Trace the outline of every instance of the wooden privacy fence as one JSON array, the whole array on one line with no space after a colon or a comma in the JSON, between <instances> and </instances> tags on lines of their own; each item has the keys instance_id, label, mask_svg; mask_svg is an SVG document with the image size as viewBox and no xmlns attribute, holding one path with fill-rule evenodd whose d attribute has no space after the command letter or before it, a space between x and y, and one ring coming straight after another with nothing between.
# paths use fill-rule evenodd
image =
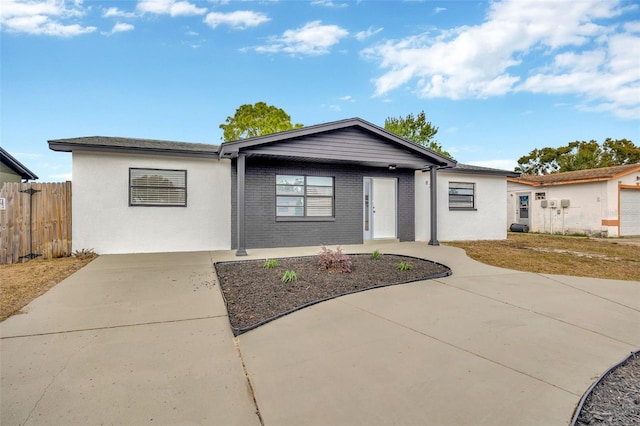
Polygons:
<instances>
[{"instance_id":1,"label":"wooden privacy fence","mask_svg":"<svg viewBox=\"0 0 640 426\"><path fill-rule=\"evenodd\" d=\"M0 190L0 199L4 199L4 206L0 205L0 264L7 264L25 261L36 257L46 259L69 256L71 252L72 231L71 224L71 181L63 183L5 183Z\"/></svg>"}]
</instances>

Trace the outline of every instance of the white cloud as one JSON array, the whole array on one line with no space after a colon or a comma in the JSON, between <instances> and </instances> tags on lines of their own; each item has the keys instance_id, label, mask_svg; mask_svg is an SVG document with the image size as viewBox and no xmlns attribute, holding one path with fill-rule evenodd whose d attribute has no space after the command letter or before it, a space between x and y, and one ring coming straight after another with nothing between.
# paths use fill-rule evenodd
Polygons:
<instances>
[{"instance_id":1,"label":"white cloud","mask_svg":"<svg viewBox=\"0 0 640 426\"><path fill-rule=\"evenodd\" d=\"M111 7L103 11L103 17L108 18L112 17L116 17L131 18L136 17L136 14L133 12L126 12L121 10L116 7Z\"/></svg>"},{"instance_id":2,"label":"white cloud","mask_svg":"<svg viewBox=\"0 0 640 426\"><path fill-rule=\"evenodd\" d=\"M354 102L354 99L349 95L345 95L347 96L343 96L339 98L342 101L347 101Z\"/></svg>"},{"instance_id":3,"label":"white cloud","mask_svg":"<svg viewBox=\"0 0 640 426\"><path fill-rule=\"evenodd\" d=\"M498 159L494 160L472 161L467 164L483 167L493 168L496 169L513 171L516 166L518 165L517 160L507 159Z\"/></svg>"},{"instance_id":4,"label":"white cloud","mask_svg":"<svg viewBox=\"0 0 640 426\"><path fill-rule=\"evenodd\" d=\"M182 16L191 16L202 15L207 12L207 8L200 8L193 4L186 1L164 0L140 0L137 5L137 10L143 13L149 13L161 15L169 15L173 17Z\"/></svg>"},{"instance_id":5,"label":"white cloud","mask_svg":"<svg viewBox=\"0 0 640 426\"><path fill-rule=\"evenodd\" d=\"M135 26L131 24L117 22L114 26L111 31L111 34L123 32L133 31L135 28Z\"/></svg>"},{"instance_id":6,"label":"white cloud","mask_svg":"<svg viewBox=\"0 0 640 426\"><path fill-rule=\"evenodd\" d=\"M71 37L96 31L96 27L83 25L76 23L66 23L66 21L83 16L85 11L82 7L82 2L78 1L69 4L63 0L43 0L39 1L15 0L2 0L2 6L0 10L0 27L4 30L12 32L63 37Z\"/></svg>"},{"instance_id":7,"label":"white cloud","mask_svg":"<svg viewBox=\"0 0 640 426\"><path fill-rule=\"evenodd\" d=\"M437 14L447 10L445 7L435 7L433 10L434 14Z\"/></svg>"},{"instance_id":8,"label":"white cloud","mask_svg":"<svg viewBox=\"0 0 640 426\"><path fill-rule=\"evenodd\" d=\"M270 21L269 17L263 13L250 11L233 11L235 12L226 13L212 12L208 14L204 20L211 28L215 28L220 25L227 25L235 29L244 29L257 26Z\"/></svg>"},{"instance_id":9,"label":"white cloud","mask_svg":"<svg viewBox=\"0 0 640 426\"><path fill-rule=\"evenodd\" d=\"M294 30L286 30L281 36L270 38L269 44L257 47L255 50L261 53L285 53L293 55L321 55L329 53L331 48L349 34L347 30L335 25L322 25L321 21L313 21L306 24L302 27Z\"/></svg>"},{"instance_id":10,"label":"white cloud","mask_svg":"<svg viewBox=\"0 0 640 426\"><path fill-rule=\"evenodd\" d=\"M384 43L364 50L363 56L377 62L386 72L374 80L376 97L413 82L417 96L427 98L484 98L519 91L576 95L587 99L582 108L604 109L624 118L639 117L640 99L637 94L640 89L640 70L637 60L640 55L640 26L632 23L621 26L601 24L625 12L613 1L585 0L574 2L569 9L566 2L548 2L515 0L491 3L484 23L474 26L463 26L434 35L426 33ZM530 59L544 64L534 69L527 69Z\"/></svg>"},{"instance_id":11,"label":"white cloud","mask_svg":"<svg viewBox=\"0 0 640 426\"><path fill-rule=\"evenodd\" d=\"M348 3L335 3L331 0L313 0L310 5L316 6L320 6L334 8L344 8L348 7Z\"/></svg>"},{"instance_id":12,"label":"white cloud","mask_svg":"<svg viewBox=\"0 0 640 426\"><path fill-rule=\"evenodd\" d=\"M624 27L625 31L632 33L640 33L640 21L632 21L634 22L629 22L624 24Z\"/></svg>"},{"instance_id":13,"label":"white cloud","mask_svg":"<svg viewBox=\"0 0 640 426\"><path fill-rule=\"evenodd\" d=\"M364 31L357 32L355 36L357 40L362 41L367 39L376 34L377 34L383 30L382 26L381 28L373 29L371 26L370 28Z\"/></svg>"}]
</instances>

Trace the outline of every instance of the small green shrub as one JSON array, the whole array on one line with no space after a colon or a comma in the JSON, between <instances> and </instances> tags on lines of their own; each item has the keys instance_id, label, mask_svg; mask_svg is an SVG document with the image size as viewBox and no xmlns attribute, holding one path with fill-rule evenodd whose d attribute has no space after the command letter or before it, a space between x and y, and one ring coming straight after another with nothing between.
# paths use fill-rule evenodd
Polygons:
<instances>
[{"instance_id":1,"label":"small green shrub","mask_svg":"<svg viewBox=\"0 0 640 426\"><path fill-rule=\"evenodd\" d=\"M275 268L279 266L279 264L278 260L274 259L267 259L264 263L263 267L266 269L271 269Z\"/></svg>"},{"instance_id":2,"label":"small green shrub","mask_svg":"<svg viewBox=\"0 0 640 426\"><path fill-rule=\"evenodd\" d=\"M410 263L402 261L403 262L401 262L397 264L397 268L402 271L407 271L411 269L412 269L413 266Z\"/></svg>"},{"instance_id":3,"label":"small green shrub","mask_svg":"<svg viewBox=\"0 0 640 426\"><path fill-rule=\"evenodd\" d=\"M297 280L297 275L295 271L293 270L286 270L282 275L282 282L286 283L290 283Z\"/></svg>"},{"instance_id":4,"label":"small green shrub","mask_svg":"<svg viewBox=\"0 0 640 426\"><path fill-rule=\"evenodd\" d=\"M351 272L352 261L349 256L343 253L340 247L338 247L334 250L329 249L322 244L319 256L321 264L321 268L330 272L347 273Z\"/></svg>"},{"instance_id":5,"label":"small green shrub","mask_svg":"<svg viewBox=\"0 0 640 426\"><path fill-rule=\"evenodd\" d=\"M382 257L382 253L378 250L376 249L372 254L372 259L376 260L381 258Z\"/></svg>"}]
</instances>

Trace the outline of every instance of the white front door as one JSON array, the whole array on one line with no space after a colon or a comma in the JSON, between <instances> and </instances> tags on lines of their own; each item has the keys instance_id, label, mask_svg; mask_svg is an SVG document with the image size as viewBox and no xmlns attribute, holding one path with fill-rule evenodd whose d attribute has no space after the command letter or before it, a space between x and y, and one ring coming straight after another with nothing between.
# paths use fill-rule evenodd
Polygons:
<instances>
[{"instance_id":1,"label":"white front door","mask_svg":"<svg viewBox=\"0 0 640 426\"><path fill-rule=\"evenodd\" d=\"M363 235L365 240L376 239L395 239L397 236L397 180L394 178L364 178L364 231Z\"/></svg>"}]
</instances>

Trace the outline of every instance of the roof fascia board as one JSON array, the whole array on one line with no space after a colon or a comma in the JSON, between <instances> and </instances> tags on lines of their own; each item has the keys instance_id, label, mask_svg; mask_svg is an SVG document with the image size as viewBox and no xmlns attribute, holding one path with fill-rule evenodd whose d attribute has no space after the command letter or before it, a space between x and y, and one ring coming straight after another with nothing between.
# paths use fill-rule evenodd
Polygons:
<instances>
[{"instance_id":1,"label":"roof fascia board","mask_svg":"<svg viewBox=\"0 0 640 426\"><path fill-rule=\"evenodd\" d=\"M160 155L175 156L198 157L206 157L218 159L218 151L199 151L175 149L142 148L130 147L123 147L100 145L85 145L63 142L49 141L49 148L54 151L63 152L83 151L86 152L121 153L147 155Z\"/></svg>"},{"instance_id":2,"label":"roof fascia board","mask_svg":"<svg viewBox=\"0 0 640 426\"><path fill-rule=\"evenodd\" d=\"M522 184L532 186L543 186L538 182L534 182L525 180L518 178L507 177L507 181L510 182Z\"/></svg>"}]
</instances>

